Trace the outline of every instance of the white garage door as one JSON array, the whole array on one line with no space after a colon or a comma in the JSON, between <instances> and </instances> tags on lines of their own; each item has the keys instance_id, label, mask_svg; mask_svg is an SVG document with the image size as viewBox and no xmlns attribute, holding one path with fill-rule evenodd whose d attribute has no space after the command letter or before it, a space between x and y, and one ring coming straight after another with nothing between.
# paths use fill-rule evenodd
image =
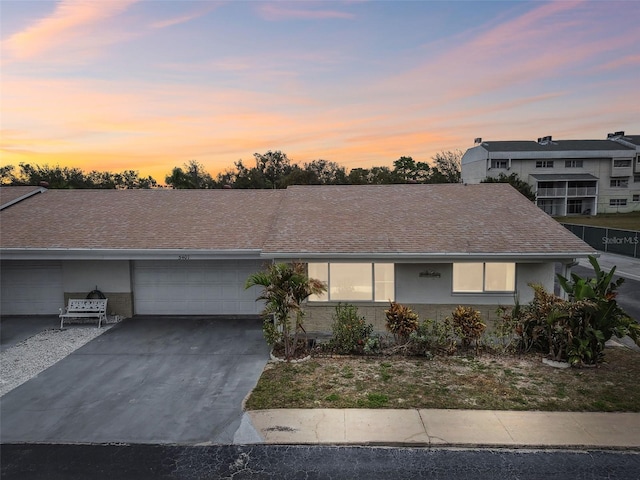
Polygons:
<instances>
[{"instance_id":1,"label":"white garage door","mask_svg":"<svg viewBox=\"0 0 640 480\"><path fill-rule=\"evenodd\" d=\"M248 275L261 269L263 261L237 261L135 261L134 266L134 293L135 313L141 315L155 314L160 315L219 315L226 314L243 315L260 313L264 304L255 301L260 292L257 288L243 289Z\"/></svg>"},{"instance_id":2,"label":"white garage door","mask_svg":"<svg viewBox=\"0 0 640 480\"><path fill-rule=\"evenodd\" d=\"M5 315L28 315L59 314L59 308L64 307L64 296L62 282L62 268L60 262L4 261L1 265L0 277L1 291L1 307L0 314Z\"/></svg>"}]
</instances>

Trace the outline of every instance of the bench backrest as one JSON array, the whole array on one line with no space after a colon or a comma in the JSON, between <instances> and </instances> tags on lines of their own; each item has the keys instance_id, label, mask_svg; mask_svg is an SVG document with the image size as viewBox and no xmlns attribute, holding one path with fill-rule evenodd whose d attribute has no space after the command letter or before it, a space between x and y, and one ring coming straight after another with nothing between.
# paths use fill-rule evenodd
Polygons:
<instances>
[{"instance_id":1,"label":"bench backrest","mask_svg":"<svg viewBox=\"0 0 640 480\"><path fill-rule=\"evenodd\" d=\"M107 299L69 299L67 311L72 312L105 312L107 304Z\"/></svg>"}]
</instances>

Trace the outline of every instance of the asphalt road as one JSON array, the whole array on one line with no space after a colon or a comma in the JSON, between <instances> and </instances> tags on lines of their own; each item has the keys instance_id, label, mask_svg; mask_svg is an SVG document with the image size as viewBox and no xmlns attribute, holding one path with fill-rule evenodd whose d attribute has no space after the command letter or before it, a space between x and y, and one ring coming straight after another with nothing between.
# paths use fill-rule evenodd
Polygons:
<instances>
[{"instance_id":1,"label":"asphalt road","mask_svg":"<svg viewBox=\"0 0 640 480\"><path fill-rule=\"evenodd\" d=\"M11 444L1 446L1 477L6 480L54 480L88 478L93 480L130 479L142 480L149 479L317 479L444 479L469 480L501 479L536 480L543 479L640 480L640 452L608 451L508 450L487 450L366 447L253 445L245 446L93 445L21 445Z\"/></svg>"}]
</instances>

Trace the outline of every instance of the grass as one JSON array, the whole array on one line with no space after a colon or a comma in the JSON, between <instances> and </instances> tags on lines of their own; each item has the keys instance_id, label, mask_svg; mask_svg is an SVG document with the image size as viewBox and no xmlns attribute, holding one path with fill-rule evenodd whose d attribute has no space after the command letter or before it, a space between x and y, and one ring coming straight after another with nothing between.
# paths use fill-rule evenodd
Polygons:
<instances>
[{"instance_id":1,"label":"grass","mask_svg":"<svg viewBox=\"0 0 640 480\"><path fill-rule=\"evenodd\" d=\"M542 364L540 357L530 355L517 357L485 355L478 357L437 357L431 360L415 357L316 357L299 364L269 363L246 403L247 410L286 408L413 408L572 411L615 411L640 412L640 353L623 348L609 348L606 352L606 363L597 368L571 369L555 369Z\"/></svg>"},{"instance_id":2,"label":"grass","mask_svg":"<svg viewBox=\"0 0 640 480\"><path fill-rule=\"evenodd\" d=\"M555 217L556 221L563 223L578 224L621 229L632 230L640 230L640 211L637 212L623 213L601 214L593 216L581 216Z\"/></svg>"}]
</instances>

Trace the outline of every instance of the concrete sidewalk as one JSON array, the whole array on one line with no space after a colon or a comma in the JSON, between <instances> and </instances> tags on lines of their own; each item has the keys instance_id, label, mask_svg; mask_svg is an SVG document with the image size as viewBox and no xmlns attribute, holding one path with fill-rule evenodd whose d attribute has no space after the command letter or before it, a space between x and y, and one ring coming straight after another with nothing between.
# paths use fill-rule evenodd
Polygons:
<instances>
[{"instance_id":1,"label":"concrete sidewalk","mask_svg":"<svg viewBox=\"0 0 640 480\"><path fill-rule=\"evenodd\" d=\"M457 410L411 409L401 410L381 409L377 410L359 409L278 409L246 412L239 432L234 443L365 445L457 447L604 448L614 448L640 450L640 413L605 413L516 411Z\"/></svg>"}]
</instances>

